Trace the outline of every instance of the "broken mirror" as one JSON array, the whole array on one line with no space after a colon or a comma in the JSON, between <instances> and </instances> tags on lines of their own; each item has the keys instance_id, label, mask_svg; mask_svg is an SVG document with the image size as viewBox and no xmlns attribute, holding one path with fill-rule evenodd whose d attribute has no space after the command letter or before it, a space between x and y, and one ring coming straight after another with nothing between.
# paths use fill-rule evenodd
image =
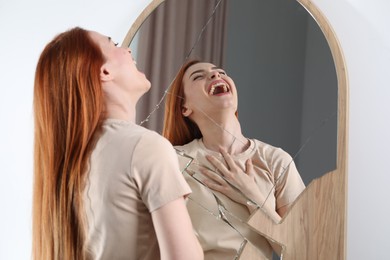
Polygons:
<instances>
[{"instance_id":1,"label":"broken mirror","mask_svg":"<svg viewBox=\"0 0 390 260\"><path fill-rule=\"evenodd\" d=\"M306 9L296 1L276 0L168 0L154 2L155 6L130 29L137 32L128 39L128 43L134 54L139 69L145 73L152 83L151 91L142 97L137 107L137 121L142 125L159 133L163 132L164 104L170 92L170 86L181 66L189 60L195 59L211 63L223 69L234 80L238 95L238 117L243 135L252 140L257 140L280 148L292 157L282 165L279 176L269 181L274 184L262 191L265 200L257 201L243 193L241 189L227 179L205 158L199 158L178 147L177 152L182 171L193 191L188 200L188 205L198 236L204 236L202 246L212 254L213 246L221 249L220 259L240 259L243 247L252 247L259 259L269 259L273 251L280 255L283 246L250 228L246 223L251 214L248 205L264 211L276 222L282 217L273 209L267 208L267 202L278 199L278 184L290 167L296 168L306 187L313 180L336 168L337 146L337 78L332 54L320 27ZM204 182L204 169L217 174L240 196L246 205L240 205L223 194L207 187ZM212 123L236 137L208 115ZM255 151L257 146L251 143L248 148ZM178 95L173 98L181 99L186 98ZM226 164L220 155L220 160Z\"/></svg>"}]
</instances>

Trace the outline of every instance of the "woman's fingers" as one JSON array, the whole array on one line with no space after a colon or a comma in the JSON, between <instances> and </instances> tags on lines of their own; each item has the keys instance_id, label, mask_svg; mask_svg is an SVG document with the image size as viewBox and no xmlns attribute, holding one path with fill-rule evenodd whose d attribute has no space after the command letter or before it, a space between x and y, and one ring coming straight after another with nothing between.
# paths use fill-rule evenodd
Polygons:
<instances>
[{"instance_id":1,"label":"woman's fingers","mask_svg":"<svg viewBox=\"0 0 390 260\"><path fill-rule=\"evenodd\" d=\"M204 180L204 184L209 188L216 191L223 193L224 193L225 188L224 186L213 182L214 181L208 180Z\"/></svg>"},{"instance_id":2,"label":"woman's fingers","mask_svg":"<svg viewBox=\"0 0 390 260\"><path fill-rule=\"evenodd\" d=\"M206 157L209 162L223 175L225 176L230 174L229 170L223 163L213 156L207 155Z\"/></svg>"},{"instance_id":3,"label":"woman's fingers","mask_svg":"<svg viewBox=\"0 0 390 260\"><path fill-rule=\"evenodd\" d=\"M251 159L248 159L246 162L246 173L247 175L252 177L253 175L254 177L254 169L253 164Z\"/></svg>"},{"instance_id":4,"label":"woman's fingers","mask_svg":"<svg viewBox=\"0 0 390 260\"><path fill-rule=\"evenodd\" d=\"M220 184L223 184L221 183L225 182L221 176L220 176L216 173L212 171L205 169L201 169L201 172L210 179Z\"/></svg>"},{"instance_id":5,"label":"woman's fingers","mask_svg":"<svg viewBox=\"0 0 390 260\"><path fill-rule=\"evenodd\" d=\"M201 172L209 179L203 179L202 182L208 187L212 189L223 193L226 188L225 186L227 185L226 181L220 176L216 173L212 171L206 169L202 169Z\"/></svg>"},{"instance_id":6,"label":"woman's fingers","mask_svg":"<svg viewBox=\"0 0 390 260\"><path fill-rule=\"evenodd\" d=\"M236 169L236 164L232 158L231 155L226 152L227 151L221 148L220 151L224 158L228 166L231 171L235 171Z\"/></svg>"}]
</instances>

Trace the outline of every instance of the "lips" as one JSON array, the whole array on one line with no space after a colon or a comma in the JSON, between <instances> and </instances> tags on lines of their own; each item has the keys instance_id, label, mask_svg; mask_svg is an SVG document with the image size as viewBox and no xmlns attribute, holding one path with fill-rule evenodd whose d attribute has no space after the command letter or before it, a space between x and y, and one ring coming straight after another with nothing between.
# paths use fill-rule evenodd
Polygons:
<instances>
[{"instance_id":1,"label":"lips","mask_svg":"<svg viewBox=\"0 0 390 260\"><path fill-rule=\"evenodd\" d=\"M222 80L218 80L211 83L208 89L208 94L213 96L215 95L224 94L230 92L230 87L226 82Z\"/></svg>"}]
</instances>

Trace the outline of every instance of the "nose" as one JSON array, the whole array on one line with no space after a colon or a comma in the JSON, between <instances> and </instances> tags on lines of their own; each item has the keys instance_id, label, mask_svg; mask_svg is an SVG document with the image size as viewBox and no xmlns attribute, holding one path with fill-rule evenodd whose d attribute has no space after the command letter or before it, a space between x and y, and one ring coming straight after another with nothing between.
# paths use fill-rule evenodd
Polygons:
<instances>
[{"instance_id":1,"label":"nose","mask_svg":"<svg viewBox=\"0 0 390 260\"><path fill-rule=\"evenodd\" d=\"M210 72L209 75L209 76L211 79L220 78L220 73L217 71L214 70Z\"/></svg>"},{"instance_id":2,"label":"nose","mask_svg":"<svg viewBox=\"0 0 390 260\"><path fill-rule=\"evenodd\" d=\"M130 48L128 48L128 52L129 52L134 63L136 66L137 63L132 54L132 52Z\"/></svg>"},{"instance_id":3,"label":"nose","mask_svg":"<svg viewBox=\"0 0 390 260\"><path fill-rule=\"evenodd\" d=\"M130 48L126 48L127 52L129 53L132 58L133 60L134 58L133 57L132 50Z\"/></svg>"}]
</instances>

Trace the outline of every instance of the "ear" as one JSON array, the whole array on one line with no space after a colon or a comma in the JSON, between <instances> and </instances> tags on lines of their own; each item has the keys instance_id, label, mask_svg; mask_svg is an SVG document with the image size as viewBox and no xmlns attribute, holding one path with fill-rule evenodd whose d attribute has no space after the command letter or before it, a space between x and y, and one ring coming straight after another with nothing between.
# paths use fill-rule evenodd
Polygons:
<instances>
[{"instance_id":1,"label":"ear","mask_svg":"<svg viewBox=\"0 0 390 260\"><path fill-rule=\"evenodd\" d=\"M190 109L184 106L182 108L182 115L185 117L187 117L192 114L193 111Z\"/></svg>"},{"instance_id":2,"label":"ear","mask_svg":"<svg viewBox=\"0 0 390 260\"><path fill-rule=\"evenodd\" d=\"M100 78L102 82L106 82L112 80L113 76L112 78L112 73L111 73L109 68L105 64L101 67L100 72Z\"/></svg>"}]
</instances>

